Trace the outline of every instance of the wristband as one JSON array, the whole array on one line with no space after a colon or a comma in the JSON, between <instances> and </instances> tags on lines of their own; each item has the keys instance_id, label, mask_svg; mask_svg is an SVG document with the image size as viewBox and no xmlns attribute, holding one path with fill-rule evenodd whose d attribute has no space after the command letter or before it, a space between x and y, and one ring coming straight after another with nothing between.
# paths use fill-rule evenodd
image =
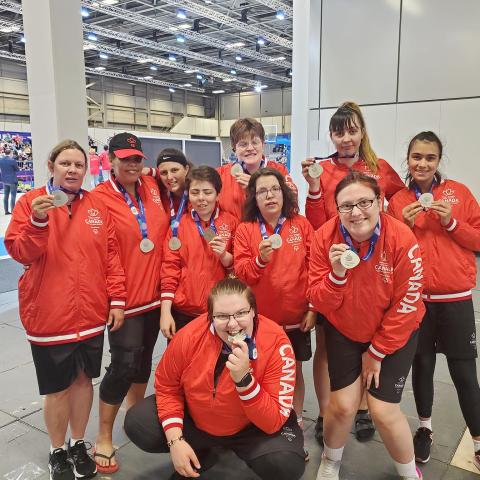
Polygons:
<instances>
[{"instance_id":1,"label":"wristband","mask_svg":"<svg viewBox=\"0 0 480 480\"><path fill-rule=\"evenodd\" d=\"M236 386L237 387L241 388L246 387L252 382L253 378L251 374L251 373L250 369L242 378L240 381L236 382L234 382Z\"/></svg>"},{"instance_id":2,"label":"wristband","mask_svg":"<svg viewBox=\"0 0 480 480\"><path fill-rule=\"evenodd\" d=\"M184 440L184 436L182 434L180 437L173 439L167 442L167 447L170 448L175 444L173 443L179 442L177 441L182 441Z\"/></svg>"}]
</instances>

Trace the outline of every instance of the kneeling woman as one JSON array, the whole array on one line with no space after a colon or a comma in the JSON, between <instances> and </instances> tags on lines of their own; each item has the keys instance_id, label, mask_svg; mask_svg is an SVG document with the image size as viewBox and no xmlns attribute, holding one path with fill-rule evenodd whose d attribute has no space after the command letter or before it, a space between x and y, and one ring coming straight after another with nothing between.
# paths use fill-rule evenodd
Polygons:
<instances>
[{"instance_id":1,"label":"kneeling woman","mask_svg":"<svg viewBox=\"0 0 480 480\"><path fill-rule=\"evenodd\" d=\"M336 187L335 198L339 215L323 225L315 234L310 257L309 296L316 309L326 316L325 332L331 390L330 401L324 423L324 454L316 480L337 480L344 447L364 389L368 389L368 406L377 428L387 449L394 460L398 475L404 479L422 478L415 465L413 443L408 423L399 406L406 378L409 372L416 349L419 325L425 310L421 298L423 271L420 250L410 229L400 221L380 212L380 188L375 180L359 172L350 172Z\"/></svg>"},{"instance_id":2,"label":"kneeling woman","mask_svg":"<svg viewBox=\"0 0 480 480\"><path fill-rule=\"evenodd\" d=\"M125 420L125 430L130 439L143 450L153 453L169 453L176 471L171 478L196 477L214 463L210 454L213 447L220 446L232 449L261 479L298 480L304 473L303 436L292 407L295 378L295 361L292 347L284 331L272 321L257 314L256 300L250 289L237 279L225 279L217 283L208 297L208 312L191 322L176 335L164 354L156 370L155 394L130 409Z\"/></svg>"}]
</instances>

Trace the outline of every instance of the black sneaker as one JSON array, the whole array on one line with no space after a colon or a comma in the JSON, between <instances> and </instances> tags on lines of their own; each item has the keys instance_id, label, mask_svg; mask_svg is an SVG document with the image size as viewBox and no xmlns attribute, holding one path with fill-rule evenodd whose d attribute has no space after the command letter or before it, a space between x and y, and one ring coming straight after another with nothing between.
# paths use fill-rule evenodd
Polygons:
<instances>
[{"instance_id":1,"label":"black sneaker","mask_svg":"<svg viewBox=\"0 0 480 480\"><path fill-rule=\"evenodd\" d=\"M315 438L322 447L323 447L324 442L323 433L323 417L319 416L315 425Z\"/></svg>"},{"instance_id":2,"label":"black sneaker","mask_svg":"<svg viewBox=\"0 0 480 480\"><path fill-rule=\"evenodd\" d=\"M433 432L429 429L425 427L419 427L414 436L413 440L415 456L416 461L424 464L428 462L430 458L430 451L433 440Z\"/></svg>"},{"instance_id":3,"label":"black sneaker","mask_svg":"<svg viewBox=\"0 0 480 480\"><path fill-rule=\"evenodd\" d=\"M87 450L86 444L83 440L79 440L71 447L69 441L68 452L69 460L73 467L73 471L76 478L89 478L95 476L97 472L97 466L95 461L88 455Z\"/></svg>"},{"instance_id":4,"label":"black sneaker","mask_svg":"<svg viewBox=\"0 0 480 480\"><path fill-rule=\"evenodd\" d=\"M50 480L75 480L75 475L74 475L71 463L68 460L68 455L67 451L61 448L56 448L49 456L49 462Z\"/></svg>"}]
</instances>

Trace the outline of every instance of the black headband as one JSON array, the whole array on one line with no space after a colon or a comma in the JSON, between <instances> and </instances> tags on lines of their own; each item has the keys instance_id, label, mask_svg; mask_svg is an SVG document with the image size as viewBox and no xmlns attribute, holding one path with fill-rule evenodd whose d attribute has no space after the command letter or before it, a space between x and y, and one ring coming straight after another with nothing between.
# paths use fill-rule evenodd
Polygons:
<instances>
[{"instance_id":1,"label":"black headband","mask_svg":"<svg viewBox=\"0 0 480 480\"><path fill-rule=\"evenodd\" d=\"M185 168L187 165L187 160L185 156L184 155L174 154L163 154L158 156L157 161L157 166L164 162L175 162L180 164L184 166Z\"/></svg>"}]
</instances>

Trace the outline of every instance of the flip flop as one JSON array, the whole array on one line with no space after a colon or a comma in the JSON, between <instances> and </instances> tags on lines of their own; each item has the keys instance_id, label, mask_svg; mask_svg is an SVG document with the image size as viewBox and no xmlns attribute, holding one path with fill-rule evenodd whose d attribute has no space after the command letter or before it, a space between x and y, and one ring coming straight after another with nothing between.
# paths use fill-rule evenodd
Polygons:
<instances>
[{"instance_id":1,"label":"flip flop","mask_svg":"<svg viewBox=\"0 0 480 480\"><path fill-rule=\"evenodd\" d=\"M108 465L101 465L95 460L97 467L97 472L103 474L112 474L118 471L119 467L118 463L112 465L111 462L112 458L114 458L117 450L115 448L110 456L104 454L98 453L94 450L93 453L93 457L99 457L105 459L109 461Z\"/></svg>"}]
</instances>

